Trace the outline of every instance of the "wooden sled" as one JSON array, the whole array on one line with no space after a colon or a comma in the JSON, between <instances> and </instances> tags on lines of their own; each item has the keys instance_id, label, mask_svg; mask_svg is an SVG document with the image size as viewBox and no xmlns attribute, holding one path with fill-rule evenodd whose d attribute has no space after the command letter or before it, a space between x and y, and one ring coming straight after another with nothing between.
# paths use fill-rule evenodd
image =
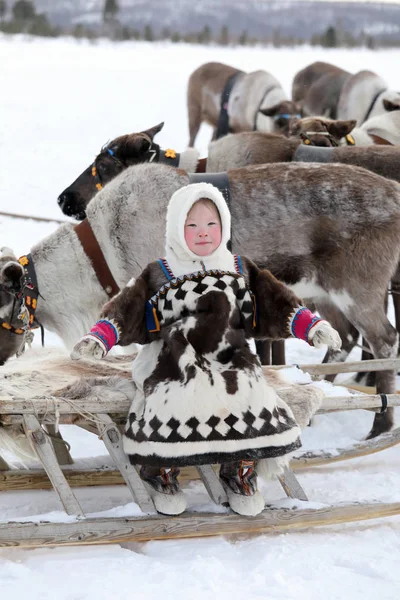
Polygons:
<instances>
[{"instance_id":1,"label":"wooden sled","mask_svg":"<svg viewBox=\"0 0 400 600\"><path fill-rule=\"evenodd\" d=\"M390 432L369 440L362 441L346 447L335 449L331 451L322 450L307 451L293 458L290 463L290 468L295 472L318 466L326 465L371 455L392 447L400 443L400 426ZM119 485L125 484L124 479L112 460L102 456L102 464L98 466L80 466L70 461L70 456L67 463L60 455L63 447L55 444L55 451L65 477L71 487ZM0 459L0 491L37 490L52 489L52 484L44 469L11 469L4 460ZM181 470L180 480L182 483L200 478L194 467L188 467ZM358 397L354 396L355 402Z\"/></svg>"},{"instance_id":2,"label":"wooden sled","mask_svg":"<svg viewBox=\"0 0 400 600\"><path fill-rule=\"evenodd\" d=\"M292 459L290 467L294 471L369 455L394 446L400 442L400 427L371 440L362 441L344 448L336 448L331 451L319 450L306 452ZM57 458L71 487L125 484L124 480L112 461L100 466L81 467L74 465L61 437L54 429L52 422L46 424L46 428L60 443L53 443ZM0 490L47 489L53 487L44 469L11 469L0 455ZM302 365L300 369L315 376L335 373L396 368L400 365L400 359L374 360L358 362ZM365 409L371 410L379 404L379 396L372 396L372 404L366 402L365 396L343 397L343 406L337 409L338 403L329 404L329 399L325 399L323 408L320 412L330 412L334 410ZM108 375L115 374L129 378L132 356L113 356L102 362ZM198 479L199 475L194 468L182 469L181 481ZM19 421L17 416L3 413L0 417L0 423L9 424ZM82 368L82 364L69 362L73 367L73 374L75 378L80 375L89 375ZM288 365L265 367L265 372L269 377L272 372L287 368ZM71 417L63 415L61 423L72 423ZM2 407L6 410L10 403L5 400ZM47 407L50 400L44 400ZM393 394L392 402L397 399ZM120 415L121 422L125 419Z\"/></svg>"},{"instance_id":3,"label":"wooden sled","mask_svg":"<svg viewBox=\"0 0 400 600\"><path fill-rule=\"evenodd\" d=\"M400 514L400 503L367 503L343 504L315 509L307 505L307 496L292 471L288 469L278 478L287 496L295 500L296 507L286 508L268 507L257 517L245 517L229 512L223 514L188 512L178 517L167 517L157 514L152 501L135 467L130 464L122 448L121 425L126 417L130 402L95 399L73 401L57 397L34 399L0 399L0 417L8 423L22 425L67 515L77 517L70 523L33 522L16 522L0 523L0 546L24 546L92 544L108 542L139 541L185 537L193 537L237 533L255 533L284 531L314 526L356 521ZM127 518L86 518L82 509L59 463L50 438L43 429L43 423L50 423L54 414L58 415L59 423L72 423L99 434L134 500L146 516ZM362 396L355 402L354 397L326 397L319 412L329 412L351 408L362 407L372 410L380 410L381 397ZM227 496L219 478L211 466L207 465L195 468L213 502L218 505L227 506ZM389 406L399 406L400 396L392 395L387 398Z\"/></svg>"}]
</instances>

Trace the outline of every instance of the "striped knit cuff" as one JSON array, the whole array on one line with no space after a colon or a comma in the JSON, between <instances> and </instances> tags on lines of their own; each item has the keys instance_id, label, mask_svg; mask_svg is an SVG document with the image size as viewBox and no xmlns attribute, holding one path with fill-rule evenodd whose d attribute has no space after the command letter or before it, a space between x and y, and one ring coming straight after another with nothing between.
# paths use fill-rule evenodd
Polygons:
<instances>
[{"instance_id":1,"label":"striped knit cuff","mask_svg":"<svg viewBox=\"0 0 400 600\"><path fill-rule=\"evenodd\" d=\"M96 338L103 346L105 350L105 355L109 352L112 347L118 343L120 336L120 330L118 324L113 320L101 319L95 324L87 335Z\"/></svg>"},{"instance_id":2,"label":"striped knit cuff","mask_svg":"<svg viewBox=\"0 0 400 600\"><path fill-rule=\"evenodd\" d=\"M303 340L312 345L308 338L309 333L311 329L314 325L322 320L321 318L314 314L308 309L305 307L299 307L292 312L289 318L288 327L289 331L292 336Z\"/></svg>"}]
</instances>

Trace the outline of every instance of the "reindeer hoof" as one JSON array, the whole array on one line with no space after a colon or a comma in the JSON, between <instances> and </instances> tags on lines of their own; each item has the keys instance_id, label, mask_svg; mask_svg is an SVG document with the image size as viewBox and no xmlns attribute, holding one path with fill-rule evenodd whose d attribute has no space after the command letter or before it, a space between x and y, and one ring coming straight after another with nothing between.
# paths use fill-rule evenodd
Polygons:
<instances>
[{"instance_id":1,"label":"reindeer hoof","mask_svg":"<svg viewBox=\"0 0 400 600\"><path fill-rule=\"evenodd\" d=\"M393 417L393 409L389 408L385 413L379 414L379 413L375 415L373 426L366 439L372 439L382 434L389 432L393 426L394 422Z\"/></svg>"}]
</instances>

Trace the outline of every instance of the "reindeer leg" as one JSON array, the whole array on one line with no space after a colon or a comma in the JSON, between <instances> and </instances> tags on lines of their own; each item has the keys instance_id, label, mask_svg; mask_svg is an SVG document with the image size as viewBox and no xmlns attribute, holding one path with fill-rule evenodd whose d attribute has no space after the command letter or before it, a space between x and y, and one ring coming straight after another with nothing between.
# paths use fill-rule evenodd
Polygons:
<instances>
[{"instance_id":1,"label":"reindeer leg","mask_svg":"<svg viewBox=\"0 0 400 600\"><path fill-rule=\"evenodd\" d=\"M284 340L278 340L271 343L271 349L272 365L282 365L286 364L285 348L285 344Z\"/></svg>"},{"instance_id":2,"label":"reindeer leg","mask_svg":"<svg viewBox=\"0 0 400 600\"><path fill-rule=\"evenodd\" d=\"M262 365L271 365L271 342L266 340L256 340L255 344L256 346L257 355L259 356L260 361Z\"/></svg>"},{"instance_id":3,"label":"reindeer leg","mask_svg":"<svg viewBox=\"0 0 400 600\"><path fill-rule=\"evenodd\" d=\"M334 304L325 302L322 304L317 304L317 309L322 316L338 331L342 341L342 348L340 353L338 353L328 349L323 359L323 363L340 362L344 362L357 343L359 336L359 332L350 322L343 313ZM332 383L337 375L328 375L324 378Z\"/></svg>"},{"instance_id":4,"label":"reindeer leg","mask_svg":"<svg viewBox=\"0 0 400 600\"><path fill-rule=\"evenodd\" d=\"M377 373L372 371L373 372L361 373L357 373L355 379L357 383L364 382L364 385L371 387L376 387L376 379ZM363 337L362 342L362 349L361 360L369 360L374 358L373 354L367 350L369 347L367 340L366 341ZM385 312L387 315L388 305L388 294L386 294L385 299Z\"/></svg>"},{"instance_id":5,"label":"reindeer leg","mask_svg":"<svg viewBox=\"0 0 400 600\"><path fill-rule=\"evenodd\" d=\"M202 114L200 101L195 96L189 88L188 93L188 99L187 101L188 105L189 127L189 147L193 147L195 140L200 128L202 121Z\"/></svg>"},{"instance_id":6,"label":"reindeer leg","mask_svg":"<svg viewBox=\"0 0 400 600\"><path fill-rule=\"evenodd\" d=\"M354 326L360 331L369 343L374 358L379 359L393 358L397 356L398 342L398 335L396 330L389 321L382 306L382 307L372 306L366 311L350 310L348 317ZM372 428L367 438L370 439L388 431L392 428L394 420L393 408L389 408L383 414L376 414ZM396 392L396 374L394 370L389 371L381 371L376 373L376 386L378 394L391 394Z\"/></svg>"},{"instance_id":7,"label":"reindeer leg","mask_svg":"<svg viewBox=\"0 0 400 600\"><path fill-rule=\"evenodd\" d=\"M400 335L400 267L391 281L391 290L395 317L396 329ZM398 354L400 354L400 345L398 349Z\"/></svg>"}]
</instances>

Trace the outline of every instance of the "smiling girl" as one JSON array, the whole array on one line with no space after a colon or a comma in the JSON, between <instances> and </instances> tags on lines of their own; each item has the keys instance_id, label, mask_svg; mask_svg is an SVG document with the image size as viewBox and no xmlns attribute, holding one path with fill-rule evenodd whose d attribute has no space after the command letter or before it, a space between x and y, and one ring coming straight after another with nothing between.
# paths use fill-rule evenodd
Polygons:
<instances>
[{"instance_id":1,"label":"smiling girl","mask_svg":"<svg viewBox=\"0 0 400 600\"><path fill-rule=\"evenodd\" d=\"M133 364L132 375L135 386L135 394L125 427L124 448L132 464L142 464L140 473L160 513L179 514L186 508L186 500L178 484L179 467L188 465L221 464L220 477L226 489L231 508L240 514L256 515L264 508L264 500L257 488L257 463L267 460L270 473L284 468L288 460L288 454L300 446L300 430L291 411L265 379L259 359L250 349L249 340L253 338L284 339L292 335L318 347L325 343L336 349L340 348L340 336L329 324L311 313L289 289L266 270L259 269L250 259L232 254L227 248L231 227L229 210L220 191L210 184L198 183L183 187L173 195L168 206L165 257L149 264L135 282L105 305L101 319L74 348L72 357L92 356L101 359L114 344L127 345L135 342L144 345Z\"/></svg>"}]
</instances>

